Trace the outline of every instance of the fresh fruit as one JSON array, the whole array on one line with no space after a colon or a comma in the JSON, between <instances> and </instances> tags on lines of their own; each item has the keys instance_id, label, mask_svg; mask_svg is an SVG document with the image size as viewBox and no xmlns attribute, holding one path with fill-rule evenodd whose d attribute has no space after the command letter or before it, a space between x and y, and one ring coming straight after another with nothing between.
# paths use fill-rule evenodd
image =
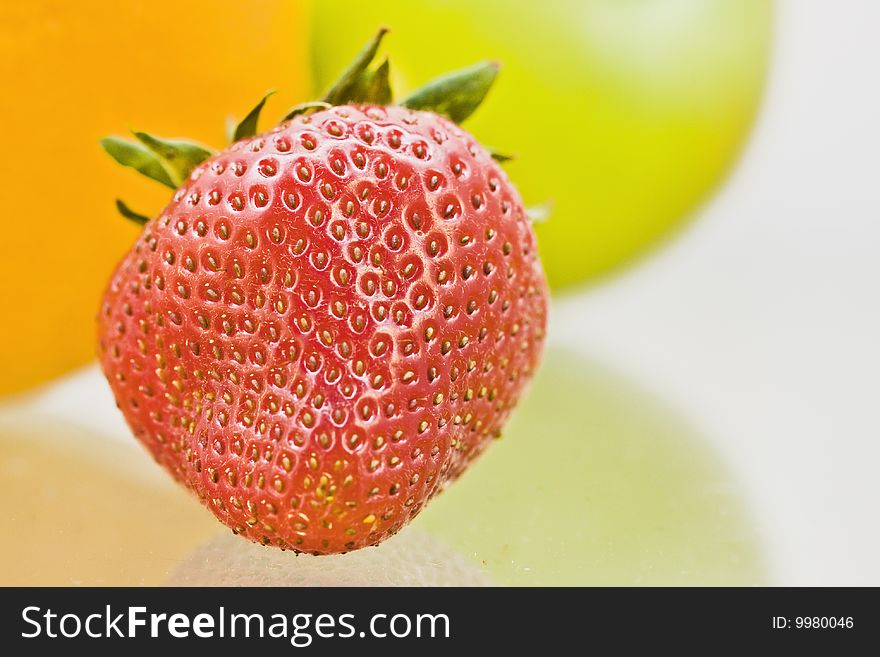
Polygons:
<instances>
[{"instance_id":1,"label":"fresh fruit","mask_svg":"<svg viewBox=\"0 0 880 657\"><path fill-rule=\"evenodd\" d=\"M758 585L767 584L763 537L742 496L742 488L707 443L711 441L654 396L616 373L571 349L549 346L530 393L514 415L501 441L474 466L474 471L432 504L412 527L428 531L482 565L495 584L521 586Z\"/></svg>"},{"instance_id":2,"label":"fresh fruit","mask_svg":"<svg viewBox=\"0 0 880 657\"><path fill-rule=\"evenodd\" d=\"M393 27L398 51L406 55L394 63L397 82L434 76L441 64L457 66L490 56L504 61L504 81L495 89L493 105L482 110L468 127L484 143L518 156L509 166L528 205L553 201L552 220L536 225L543 262L551 285L557 290L595 279L642 253L682 224L726 174L749 132L762 91L771 38L772 7L770 0L580 0L544 0L530 3L501 0L339 0L315 5L313 50L327 56L314 59L316 83L325 84L343 56L336 44L361 39L378 20ZM429 43L441 44L442 57L434 57Z\"/></svg>"},{"instance_id":3,"label":"fresh fruit","mask_svg":"<svg viewBox=\"0 0 880 657\"><path fill-rule=\"evenodd\" d=\"M255 97L273 83L282 86L291 99L299 96L308 80L305 51L306 15L303 4L279 0L262 0L258 8L233 0L129 0L112 3L100 0L10 2L0 2L0 112L6 129L0 176L6 183L7 215L0 247L0 295L6 302L0 327L0 395L23 391L94 359L93 316L105 282L121 250L128 248L136 233L130 225L116 220L112 205L96 188L119 188L125 179L95 145L106 130L126 130L130 124L149 120L159 131L177 130L208 141L222 135L222 120L215 127L206 123L197 108L208 105L221 119L247 111L240 99ZM161 196L148 185L130 186L133 206L157 205Z\"/></svg>"},{"instance_id":4,"label":"fresh fruit","mask_svg":"<svg viewBox=\"0 0 880 657\"><path fill-rule=\"evenodd\" d=\"M242 139L213 157L201 146L134 133L140 144L109 138L104 146L116 159L172 187L182 182L167 207L151 220L110 281L99 317L100 358L118 403L136 436L168 471L193 490L222 522L255 542L319 554L344 552L379 542L401 528L496 437L538 363L545 330L547 292L530 223L517 191L488 152L453 122L430 109L462 121L484 97L498 70L494 64L479 65L440 79L405 99L402 106L389 105L388 63L370 67L382 36L381 31L320 102L298 106L276 129ZM236 134L252 134L257 120L252 114Z\"/></svg>"},{"instance_id":5,"label":"fresh fruit","mask_svg":"<svg viewBox=\"0 0 880 657\"><path fill-rule=\"evenodd\" d=\"M69 423L79 418L69 397L94 406L103 402L106 383L89 370L65 383L14 423L0 413L0 493L17 503L5 505L0 515L4 525L28 527L0 544L0 584L83 584L270 585L327 584L479 584L478 568L492 583L510 585L650 585L766 585L765 536L741 495L742 486L710 448L711 441L665 404L620 374L570 350L549 346L529 392L505 429L504 436L462 479L436 500L403 532L376 548L337 557L297 557L231 537L222 541L220 525L181 490L175 491L166 475L125 442L126 431L110 418L88 418L92 428L88 433ZM535 458L535 439L545 439L563 458ZM57 414L72 420L50 422L45 418Z\"/></svg>"}]
</instances>

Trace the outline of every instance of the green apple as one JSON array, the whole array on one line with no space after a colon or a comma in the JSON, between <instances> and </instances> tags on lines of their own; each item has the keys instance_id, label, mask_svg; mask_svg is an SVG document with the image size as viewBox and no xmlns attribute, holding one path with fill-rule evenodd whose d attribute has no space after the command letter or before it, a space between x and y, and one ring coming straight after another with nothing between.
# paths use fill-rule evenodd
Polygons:
<instances>
[{"instance_id":1,"label":"green apple","mask_svg":"<svg viewBox=\"0 0 880 657\"><path fill-rule=\"evenodd\" d=\"M526 399L516 411L502 439L485 453L460 480L431 502L414 525L435 535L463 555L482 565L493 583L516 585L752 585L766 582L756 531L733 480L695 431L651 396L607 370L574 353L550 349Z\"/></svg>"},{"instance_id":2,"label":"green apple","mask_svg":"<svg viewBox=\"0 0 880 657\"><path fill-rule=\"evenodd\" d=\"M316 83L324 88L380 24L392 29L387 45L397 90L409 91L438 74L487 58L501 61L503 72L488 100L466 126L486 145L518 156L506 167L529 205L553 201L551 219L537 227L544 262L552 285L558 289L598 277L644 251L682 223L728 171L749 132L762 91L771 37L772 7L768 0L451 0L337 0L315 4L313 42Z\"/></svg>"}]
</instances>

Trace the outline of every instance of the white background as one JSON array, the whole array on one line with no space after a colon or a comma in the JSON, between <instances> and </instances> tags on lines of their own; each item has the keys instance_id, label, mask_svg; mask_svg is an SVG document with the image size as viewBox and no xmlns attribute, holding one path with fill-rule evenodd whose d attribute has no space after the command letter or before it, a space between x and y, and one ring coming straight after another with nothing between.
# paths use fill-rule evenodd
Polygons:
<instances>
[{"instance_id":1,"label":"white background","mask_svg":"<svg viewBox=\"0 0 880 657\"><path fill-rule=\"evenodd\" d=\"M590 292L557 305L554 323L557 337L599 356L658 394L698 426L741 479L769 551L772 581L783 584L880 584L880 260L880 2L791 0L778 3L774 57L764 105L752 140L734 175L683 235L634 270Z\"/></svg>"}]
</instances>

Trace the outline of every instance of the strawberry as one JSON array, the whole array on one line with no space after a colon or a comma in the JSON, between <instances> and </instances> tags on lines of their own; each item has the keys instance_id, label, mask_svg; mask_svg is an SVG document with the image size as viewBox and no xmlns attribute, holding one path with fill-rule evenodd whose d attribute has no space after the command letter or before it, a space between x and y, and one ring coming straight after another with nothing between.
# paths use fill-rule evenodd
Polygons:
<instances>
[{"instance_id":1,"label":"strawberry","mask_svg":"<svg viewBox=\"0 0 880 657\"><path fill-rule=\"evenodd\" d=\"M149 221L117 202L126 216L145 222L142 234L112 276L99 315L100 359L119 406L137 438L177 480L194 491L215 516L235 532L262 544L318 554L338 553L376 544L405 525L497 437L540 360L549 300L533 231L519 195L490 153L456 124L480 104L498 68L486 63L437 80L398 105L391 104L387 61L371 69L383 32L379 33L321 102L298 105L277 128L255 135L263 100L235 130L235 144L216 154L198 145L135 133L139 144L110 137L103 145L118 161L176 189L170 204Z\"/></svg>"}]
</instances>

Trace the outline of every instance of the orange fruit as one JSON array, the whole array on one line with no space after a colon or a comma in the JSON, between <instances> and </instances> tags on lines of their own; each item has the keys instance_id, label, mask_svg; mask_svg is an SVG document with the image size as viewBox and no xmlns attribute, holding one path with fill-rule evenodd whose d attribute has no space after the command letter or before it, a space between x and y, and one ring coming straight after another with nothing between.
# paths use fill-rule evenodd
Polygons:
<instances>
[{"instance_id":1,"label":"orange fruit","mask_svg":"<svg viewBox=\"0 0 880 657\"><path fill-rule=\"evenodd\" d=\"M20 391L87 362L94 354L94 318L104 284L117 260L127 251L139 229L117 215L113 199L119 194L135 209L148 215L157 212L170 198L170 191L119 168L99 147L99 137L136 128L171 137L185 135L216 147L224 143L224 122L231 114L241 118L270 87L280 91L270 102L279 111L307 96L307 3L272 0L245 3L228 0L103 2L99 0L60 1L40 0L32 2L4 2L0 8L0 119L5 127L5 157L0 160L0 180L4 181L6 198L3 237L0 241L0 296L5 304L0 329L0 394Z\"/></svg>"}]
</instances>

